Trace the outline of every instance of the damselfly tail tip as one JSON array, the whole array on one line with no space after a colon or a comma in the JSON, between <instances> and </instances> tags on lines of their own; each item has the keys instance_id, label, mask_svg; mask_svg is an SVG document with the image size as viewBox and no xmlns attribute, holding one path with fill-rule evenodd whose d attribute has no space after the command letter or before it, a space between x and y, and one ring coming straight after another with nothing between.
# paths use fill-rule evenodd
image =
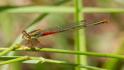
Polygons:
<instances>
[{"instance_id":1,"label":"damselfly tail tip","mask_svg":"<svg viewBox=\"0 0 124 70\"><path fill-rule=\"evenodd\" d=\"M108 22L105 18L104 20L100 21L97 22L92 25L97 25L105 23L109 23Z\"/></svg>"},{"instance_id":2,"label":"damselfly tail tip","mask_svg":"<svg viewBox=\"0 0 124 70\"><path fill-rule=\"evenodd\" d=\"M102 23L108 23L108 20L104 19L101 21L96 22L99 24ZM79 22L86 22L86 20L82 20Z\"/></svg>"}]
</instances>

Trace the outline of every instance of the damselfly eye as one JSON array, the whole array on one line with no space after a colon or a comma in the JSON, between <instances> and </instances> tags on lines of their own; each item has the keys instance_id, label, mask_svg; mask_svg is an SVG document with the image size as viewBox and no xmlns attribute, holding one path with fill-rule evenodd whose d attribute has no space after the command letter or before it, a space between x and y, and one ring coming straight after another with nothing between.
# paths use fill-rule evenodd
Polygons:
<instances>
[{"instance_id":1,"label":"damselfly eye","mask_svg":"<svg viewBox=\"0 0 124 70\"><path fill-rule=\"evenodd\" d=\"M26 40L32 39L31 38L31 36L24 30L23 32L22 30L22 35L23 33L22 38Z\"/></svg>"}]
</instances>

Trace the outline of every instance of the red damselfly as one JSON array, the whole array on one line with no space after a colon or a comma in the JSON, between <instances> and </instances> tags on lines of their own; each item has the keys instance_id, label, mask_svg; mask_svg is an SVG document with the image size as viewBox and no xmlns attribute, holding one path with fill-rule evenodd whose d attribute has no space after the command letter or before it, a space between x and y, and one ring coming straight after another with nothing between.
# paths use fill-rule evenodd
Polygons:
<instances>
[{"instance_id":1,"label":"red damselfly","mask_svg":"<svg viewBox=\"0 0 124 70\"><path fill-rule=\"evenodd\" d=\"M105 20L101 21L100 21L90 24L74 24L66 26L59 28L55 28L47 30L43 30L43 32L41 29L37 29L30 32L28 32L24 31L26 30L22 31L23 36L21 37L28 42L26 43L30 45L27 46L33 47L37 45L36 44L40 43L38 40L39 37L47 36L50 35L63 32L66 31L78 29L80 29L84 27L89 27L95 25L102 24L103 23L107 23L107 21ZM82 22L83 22L83 21L82 20Z\"/></svg>"}]
</instances>

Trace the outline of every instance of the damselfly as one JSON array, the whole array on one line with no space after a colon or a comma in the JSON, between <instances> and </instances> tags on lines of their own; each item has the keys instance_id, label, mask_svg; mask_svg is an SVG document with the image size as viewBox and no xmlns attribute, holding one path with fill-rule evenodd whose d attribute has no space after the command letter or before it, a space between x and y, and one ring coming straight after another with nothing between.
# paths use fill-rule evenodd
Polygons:
<instances>
[{"instance_id":1,"label":"damselfly","mask_svg":"<svg viewBox=\"0 0 124 70\"><path fill-rule=\"evenodd\" d=\"M26 32L25 30L22 32L23 36L22 37L26 42L27 40L27 44L30 44L27 46L31 47L35 47L36 45L36 44L40 43L38 40L39 37L47 36L50 35L63 32L66 31L73 30L80 29L84 27L87 27L100 24L105 23L107 23L107 21L105 20L101 21L99 21L94 23L85 25L86 24L74 24L62 27L58 28L48 29L50 30L44 30L42 31L41 29L37 29L30 32Z\"/></svg>"}]
</instances>

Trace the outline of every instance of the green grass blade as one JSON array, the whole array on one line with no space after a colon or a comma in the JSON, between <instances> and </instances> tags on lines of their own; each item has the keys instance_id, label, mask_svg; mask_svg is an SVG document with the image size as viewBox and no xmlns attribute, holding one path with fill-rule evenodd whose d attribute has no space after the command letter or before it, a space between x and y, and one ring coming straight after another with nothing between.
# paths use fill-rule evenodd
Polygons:
<instances>
[{"instance_id":1,"label":"green grass blade","mask_svg":"<svg viewBox=\"0 0 124 70\"><path fill-rule=\"evenodd\" d=\"M84 29L80 29L82 30L77 31L76 35L75 46L75 47L77 51L81 51L85 52L86 51L86 47L84 46L86 46L85 41L85 36ZM74 0L75 6L75 20L77 24L80 24L80 21L84 19L83 15L81 11L83 9L82 6L82 0ZM76 63L80 64L87 65L87 61L86 56L83 56L77 55L76 59ZM85 70L87 69L77 68L75 69L78 70Z\"/></svg>"}]
</instances>

